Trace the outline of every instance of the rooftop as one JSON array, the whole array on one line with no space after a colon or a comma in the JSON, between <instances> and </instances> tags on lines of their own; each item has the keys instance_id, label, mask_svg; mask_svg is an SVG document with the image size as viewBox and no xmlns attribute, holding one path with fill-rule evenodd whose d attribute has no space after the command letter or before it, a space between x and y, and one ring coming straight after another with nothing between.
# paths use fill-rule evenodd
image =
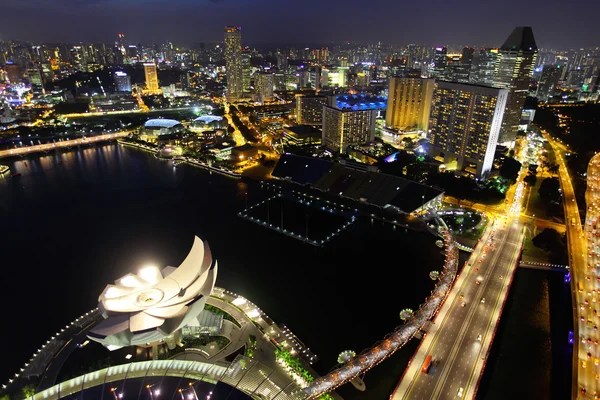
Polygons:
<instances>
[{"instance_id":1,"label":"rooftop","mask_svg":"<svg viewBox=\"0 0 600 400\"><path fill-rule=\"evenodd\" d=\"M181 124L179 121L171 119L152 119L145 122L144 127L149 127L168 128L172 128L176 126Z\"/></svg>"},{"instance_id":2,"label":"rooftop","mask_svg":"<svg viewBox=\"0 0 600 400\"><path fill-rule=\"evenodd\" d=\"M222 121L223 119L223 117L210 115L205 115L204 116L196 117L198 118L194 119L195 123L196 121L203 122L207 124L216 121Z\"/></svg>"},{"instance_id":3,"label":"rooftop","mask_svg":"<svg viewBox=\"0 0 600 400\"><path fill-rule=\"evenodd\" d=\"M537 51L537 46L534 37L533 32L531 27L516 27L508 38L502 46L500 50L512 50L533 51Z\"/></svg>"},{"instance_id":4,"label":"rooftop","mask_svg":"<svg viewBox=\"0 0 600 400\"><path fill-rule=\"evenodd\" d=\"M441 190L400 177L376 172L368 172L351 169L337 163L316 158L291 155L282 155L272 174L275 177L292 181L299 184L306 185L327 193L369 203L380 207L393 206L407 213L412 212L433 199L443 193Z\"/></svg>"}]
</instances>

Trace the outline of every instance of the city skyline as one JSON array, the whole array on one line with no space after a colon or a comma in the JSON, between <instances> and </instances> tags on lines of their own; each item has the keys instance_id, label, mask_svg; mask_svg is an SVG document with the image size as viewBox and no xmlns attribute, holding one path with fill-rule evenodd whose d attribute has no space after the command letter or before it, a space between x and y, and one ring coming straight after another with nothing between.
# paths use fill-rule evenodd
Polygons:
<instances>
[{"instance_id":1,"label":"city skyline","mask_svg":"<svg viewBox=\"0 0 600 400\"><path fill-rule=\"evenodd\" d=\"M0 22L4 29L0 34L0 40L16 39L11 32L19 32L19 39L36 42L70 42L74 40L85 42L111 42L119 31L133 42L160 42L166 40L187 45L222 42L222 30L225 25L241 25L244 29L244 42L250 45L268 44L335 43L354 42L365 43L382 42L394 44L449 45L465 44L496 47L502 44L508 31L517 25L533 26L540 48L572 49L599 46L594 30L593 16L600 12L600 4L587 5L585 13L580 13L576 7L568 8L536 1L523 4L513 0L498 6L480 4L471 0L464 0L459 4L446 4L437 0L429 7L437 11L430 15L424 14L419 5L390 5L380 1L370 4L375 9L386 10L367 21L360 21L360 29L350 29L363 14L364 6L353 0L339 7L336 1L319 5L320 14L308 15L311 7L306 6L291 13L289 8L279 6L270 0L259 0L251 4L235 0L208 0L197 2L182 0L171 2L165 9L164 2L158 0L144 3L144 7L134 0L119 2L110 0L87 2L76 0L63 0L59 2L27 0L23 1L9 0L4 6ZM395 23L397 15L421 15L421 18L408 18L401 24ZM24 12L28 12L28 29L24 31L21 26ZM520 15L513 11L518 6Z\"/></svg>"}]
</instances>

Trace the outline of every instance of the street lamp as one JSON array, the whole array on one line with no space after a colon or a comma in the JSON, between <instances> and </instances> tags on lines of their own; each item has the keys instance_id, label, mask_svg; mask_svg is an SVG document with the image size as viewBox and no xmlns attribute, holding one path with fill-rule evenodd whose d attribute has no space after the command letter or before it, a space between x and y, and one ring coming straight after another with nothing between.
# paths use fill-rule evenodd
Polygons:
<instances>
[{"instance_id":1,"label":"street lamp","mask_svg":"<svg viewBox=\"0 0 600 400\"><path fill-rule=\"evenodd\" d=\"M194 398L197 400L198 398L197 394L195 390L194 385L192 382L188 382L190 383L188 384L190 387L193 393Z\"/></svg>"}]
</instances>

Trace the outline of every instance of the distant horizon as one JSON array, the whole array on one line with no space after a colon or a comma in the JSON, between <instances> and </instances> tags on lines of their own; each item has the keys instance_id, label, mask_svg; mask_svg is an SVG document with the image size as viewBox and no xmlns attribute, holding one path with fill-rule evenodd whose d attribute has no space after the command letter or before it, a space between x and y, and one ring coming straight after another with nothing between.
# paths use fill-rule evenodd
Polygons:
<instances>
[{"instance_id":1,"label":"distant horizon","mask_svg":"<svg viewBox=\"0 0 600 400\"><path fill-rule=\"evenodd\" d=\"M479 46L500 47L516 26L531 26L539 48L571 49L600 47L596 18L600 13L600 2L577 3L511 0L489 3L478 0L430 0L427 5L417 2L395 2L391 0L370 0L367 4L360 0L305 0L301 3L285 2L269 0L10 0L4 0L0 17L0 39L12 37L18 32L21 41L69 42L73 40L89 43L111 41L121 32L134 43L149 43L167 41L188 46L196 42L221 43L224 26L237 25L242 27L243 43L278 45L290 43L329 43L358 42L415 43L431 46L450 43L475 43Z\"/></svg>"},{"instance_id":2,"label":"distant horizon","mask_svg":"<svg viewBox=\"0 0 600 400\"><path fill-rule=\"evenodd\" d=\"M277 48L295 48L293 49L308 48L313 49L318 48L336 46L366 46L381 43L385 46L393 46L398 47L414 45L432 48L440 46L459 48L469 47L476 48L497 48L501 47L502 43L495 44L447 43L425 44L412 42L408 43L394 43L382 41L366 42L276 42L261 41L244 42L242 35L242 46L260 49L267 47L271 50ZM68 45L89 44L99 44L112 45L116 42L116 33L115 39L90 41L84 40L58 41L44 41L9 38L1 38L0 42L5 42L24 43L36 45ZM143 42L130 41L125 34L125 41L132 45L151 46L164 44L169 42L175 45L187 49L192 49L200 44L212 46L222 45L224 41L208 41L204 42L200 41L190 44L185 44L165 39L163 41ZM551 51L566 51L589 50L600 49L600 43L599 45L572 47L567 48L538 46L538 50Z\"/></svg>"}]
</instances>

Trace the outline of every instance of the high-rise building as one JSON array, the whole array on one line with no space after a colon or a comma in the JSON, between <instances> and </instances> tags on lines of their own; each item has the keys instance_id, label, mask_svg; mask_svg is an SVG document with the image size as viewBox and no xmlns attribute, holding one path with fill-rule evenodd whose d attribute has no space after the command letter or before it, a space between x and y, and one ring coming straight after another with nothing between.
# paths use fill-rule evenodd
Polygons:
<instances>
[{"instance_id":1,"label":"high-rise building","mask_svg":"<svg viewBox=\"0 0 600 400\"><path fill-rule=\"evenodd\" d=\"M324 106L323 111L322 138L322 144L327 148L333 151L341 153L345 150L348 145L369 142L374 140L375 130L376 110L357 110L339 109L335 107L328 106Z\"/></svg>"},{"instance_id":2,"label":"high-rise building","mask_svg":"<svg viewBox=\"0 0 600 400\"><path fill-rule=\"evenodd\" d=\"M495 69L499 53L499 49L495 48L482 48L474 52L469 79L469 83L486 86L493 86L495 82Z\"/></svg>"},{"instance_id":3,"label":"high-rise building","mask_svg":"<svg viewBox=\"0 0 600 400\"><path fill-rule=\"evenodd\" d=\"M114 73L114 77L115 91L118 92L131 92L132 90L130 77L124 72L122 71L117 71Z\"/></svg>"},{"instance_id":4,"label":"high-rise building","mask_svg":"<svg viewBox=\"0 0 600 400\"><path fill-rule=\"evenodd\" d=\"M447 49L444 45L444 47L436 47L434 55L434 64L432 72L433 77L439 78L444 76L446 70L447 64Z\"/></svg>"},{"instance_id":5,"label":"high-rise building","mask_svg":"<svg viewBox=\"0 0 600 400\"><path fill-rule=\"evenodd\" d=\"M323 117L323 108L327 103L327 96L314 96L296 95L296 120L298 124L313 125L322 125Z\"/></svg>"},{"instance_id":6,"label":"high-rise building","mask_svg":"<svg viewBox=\"0 0 600 400\"><path fill-rule=\"evenodd\" d=\"M466 47L462 49L462 53L459 65L455 67L456 71L456 81L463 83L469 83L470 77L470 73L474 56L475 49L471 47Z\"/></svg>"},{"instance_id":7,"label":"high-rise building","mask_svg":"<svg viewBox=\"0 0 600 400\"><path fill-rule=\"evenodd\" d=\"M445 163L457 162L457 169L469 172L478 177L487 177L492 167L496 147L508 97L508 90L475 85L446 82L437 82L433 97L428 135L431 143L431 155L435 157L442 157Z\"/></svg>"},{"instance_id":8,"label":"high-rise building","mask_svg":"<svg viewBox=\"0 0 600 400\"><path fill-rule=\"evenodd\" d=\"M152 62L148 63L144 63L145 78L146 86L146 90L151 92L155 92L159 91L159 84L156 65Z\"/></svg>"},{"instance_id":9,"label":"high-rise building","mask_svg":"<svg viewBox=\"0 0 600 400\"><path fill-rule=\"evenodd\" d=\"M243 91L248 93L248 94L252 93L252 77L251 55L250 51L242 51L241 55L242 71L242 87Z\"/></svg>"},{"instance_id":10,"label":"high-rise building","mask_svg":"<svg viewBox=\"0 0 600 400\"><path fill-rule=\"evenodd\" d=\"M499 143L509 143L514 142L517 134L523 108L528 92L537 53L537 48L531 27L516 27L500 49L500 54L496 66L496 86L509 90L509 97L504 115Z\"/></svg>"},{"instance_id":11,"label":"high-rise building","mask_svg":"<svg viewBox=\"0 0 600 400\"><path fill-rule=\"evenodd\" d=\"M420 130L427 131L429 122L430 111L432 98L435 82L433 78L428 79L417 77L391 77L389 85L388 98L386 116L386 126L395 130L404 131Z\"/></svg>"},{"instance_id":12,"label":"high-rise building","mask_svg":"<svg viewBox=\"0 0 600 400\"><path fill-rule=\"evenodd\" d=\"M544 65L537 89L536 96L540 101L546 102L552 96L555 89L561 76L562 70L560 65Z\"/></svg>"},{"instance_id":13,"label":"high-rise building","mask_svg":"<svg viewBox=\"0 0 600 400\"><path fill-rule=\"evenodd\" d=\"M44 87L44 83L42 74L39 65L35 64L27 68L27 73L29 82L31 87L32 94L45 94Z\"/></svg>"},{"instance_id":14,"label":"high-rise building","mask_svg":"<svg viewBox=\"0 0 600 400\"><path fill-rule=\"evenodd\" d=\"M227 99L231 101L240 100L243 96L243 84L242 61L241 28L240 26L226 26L224 32L225 54L227 85Z\"/></svg>"},{"instance_id":15,"label":"high-rise building","mask_svg":"<svg viewBox=\"0 0 600 400\"><path fill-rule=\"evenodd\" d=\"M256 88L258 96L258 100L261 104L265 104L265 102L270 102L274 100L273 90L274 84L274 75L270 73L260 72L257 77L257 83Z\"/></svg>"}]
</instances>

